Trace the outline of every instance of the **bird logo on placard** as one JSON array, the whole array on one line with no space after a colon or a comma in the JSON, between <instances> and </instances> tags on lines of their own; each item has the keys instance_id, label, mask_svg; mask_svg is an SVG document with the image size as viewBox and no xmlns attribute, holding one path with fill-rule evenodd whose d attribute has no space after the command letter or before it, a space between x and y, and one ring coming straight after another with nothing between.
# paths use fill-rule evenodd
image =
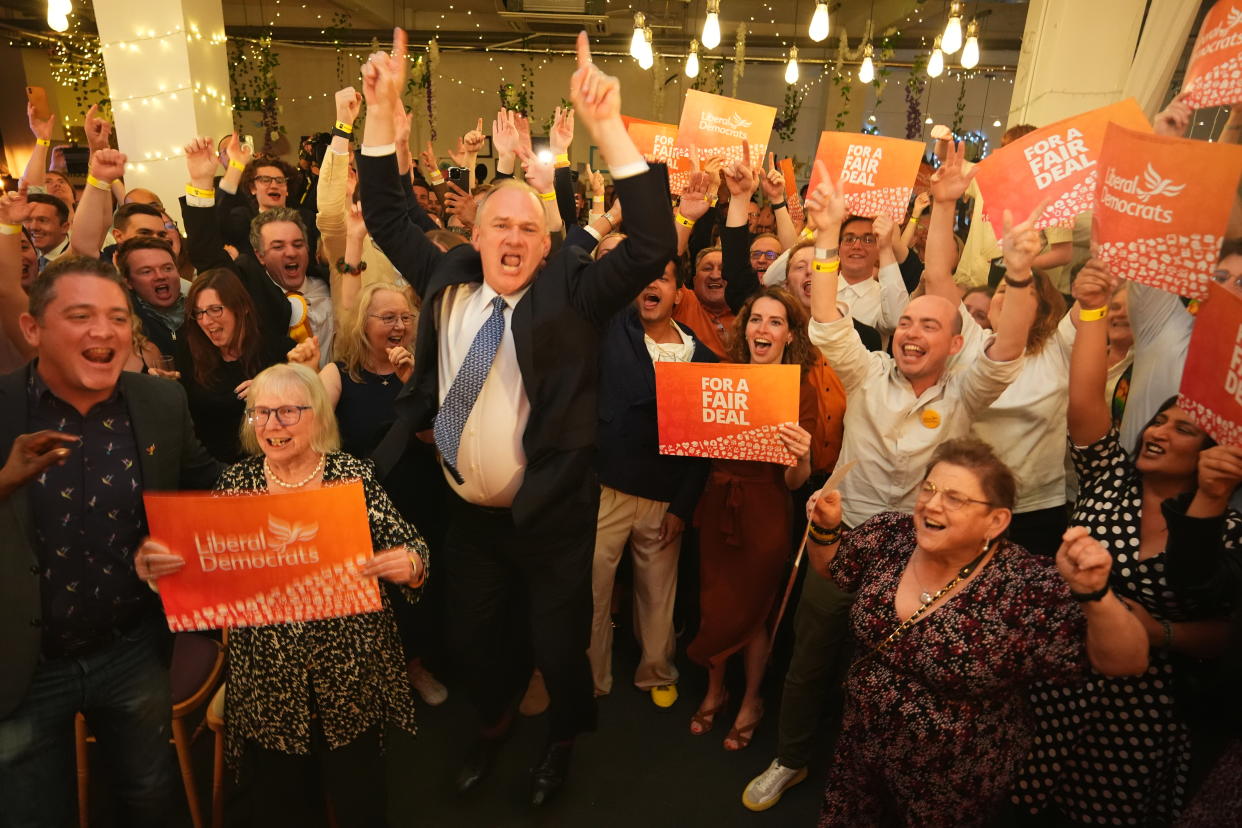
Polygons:
<instances>
[{"instance_id":1,"label":"bird logo on placard","mask_svg":"<svg viewBox=\"0 0 1242 828\"><path fill-rule=\"evenodd\" d=\"M1149 162L1143 176L1144 187L1137 189L1135 195L1141 202L1146 202L1151 198L1159 195L1175 197L1183 191L1185 184L1174 185L1171 179L1163 178Z\"/></svg>"},{"instance_id":2,"label":"bird logo on placard","mask_svg":"<svg viewBox=\"0 0 1242 828\"><path fill-rule=\"evenodd\" d=\"M273 540L273 546L282 550L289 545L299 541L306 542L313 540L317 536L318 523L303 524L296 521L287 522L269 514L268 528Z\"/></svg>"}]
</instances>

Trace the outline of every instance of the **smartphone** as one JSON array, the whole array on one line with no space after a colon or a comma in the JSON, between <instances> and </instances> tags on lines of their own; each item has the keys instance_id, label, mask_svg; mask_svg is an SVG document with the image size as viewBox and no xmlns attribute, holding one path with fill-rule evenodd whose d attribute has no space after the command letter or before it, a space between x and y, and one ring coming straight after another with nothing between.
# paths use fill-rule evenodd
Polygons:
<instances>
[{"instance_id":1,"label":"smartphone","mask_svg":"<svg viewBox=\"0 0 1242 828\"><path fill-rule=\"evenodd\" d=\"M469 189L469 171L466 167L453 166L449 166L447 180L459 187L465 190Z\"/></svg>"},{"instance_id":2,"label":"smartphone","mask_svg":"<svg viewBox=\"0 0 1242 828\"><path fill-rule=\"evenodd\" d=\"M576 169L571 169L570 174L571 180L575 185L579 180L579 171Z\"/></svg>"},{"instance_id":3,"label":"smartphone","mask_svg":"<svg viewBox=\"0 0 1242 828\"><path fill-rule=\"evenodd\" d=\"M28 102L32 105L34 117L39 120L46 121L51 117L51 111L46 91L43 87L35 86L27 86L26 91Z\"/></svg>"}]
</instances>

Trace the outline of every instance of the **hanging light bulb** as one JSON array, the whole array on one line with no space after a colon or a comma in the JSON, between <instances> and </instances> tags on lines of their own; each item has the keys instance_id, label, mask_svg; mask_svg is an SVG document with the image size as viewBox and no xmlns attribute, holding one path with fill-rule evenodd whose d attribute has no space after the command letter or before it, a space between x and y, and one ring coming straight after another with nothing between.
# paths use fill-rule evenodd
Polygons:
<instances>
[{"instance_id":1,"label":"hanging light bulb","mask_svg":"<svg viewBox=\"0 0 1242 828\"><path fill-rule=\"evenodd\" d=\"M654 60L652 30L648 27L644 27L643 31L644 43L644 50L642 55L639 60L639 64L642 69L647 70L653 66Z\"/></svg>"},{"instance_id":2,"label":"hanging light bulb","mask_svg":"<svg viewBox=\"0 0 1242 828\"><path fill-rule=\"evenodd\" d=\"M799 68L797 62L797 57L798 51L796 45L792 45L789 51L789 60L786 67L784 77L786 84L792 84L797 82L799 75Z\"/></svg>"},{"instance_id":3,"label":"hanging light bulb","mask_svg":"<svg viewBox=\"0 0 1242 828\"><path fill-rule=\"evenodd\" d=\"M966 31L966 40L960 60L962 68L967 69L971 69L978 65L980 58L980 52L978 40L978 24L976 20L972 20L969 24Z\"/></svg>"},{"instance_id":4,"label":"hanging light bulb","mask_svg":"<svg viewBox=\"0 0 1242 828\"><path fill-rule=\"evenodd\" d=\"M69 28L69 24L67 16L48 13L47 22L49 27L56 32L64 32Z\"/></svg>"},{"instance_id":5,"label":"hanging light bulb","mask_svg":"<svg viewBox=\"0 0 1242 828\"><path fill-rule=\"evenodd\" d=\"M955 0L950 4L950 15L942 37L942 49L945 54L955 54L962 46L962 29L960 3Z\"/></svg>"},{"instance_id":6,"label":"hanging light bulb","mask_svg":"<svg viewBox=\"0 0 1242 828\"><path fill-rule=\"evenodd\" d=\"M695 78L699 75L700 68L698 54L699 45L697 39L692 39L684 70L686 76L690 78Z\"/></svg>"},{"instance_id":7,"label":"hanging light bulb","mask_svg":"<svg viewBox=\"0 0 1242 828\"><path fill-rule=\"evenodd\" d=\"M935 40L933 49L927 64L926 70L929 77L934 78L939 77L942 73L944 69L944 57L941 48L941 37L937 36Z\"/></svg>"},{"instance_id":8,"label":"hanging light bulb","mask_svg":"<svg viewBox=\"0 0 1242 828\"><path fill-rule=\"evenodd\" d=\"M874 79L873 47L869 42L865 45L864 52L864 57L858 73L858 78L861 83L870 84Z\"/></svg>"},{"instance_id":9,"label":"hanging light bulb","mask_svg":"<svg viewBox=\"0 0 1242 828\"><path fill-rule=\"evenodd\" d=\"M646 43L645 36L643 32L645 25L645 16L643 12L635 12L634 17L634 28L631 40L630 49L630 53L633 58L641 63L643 56Z\"/></svg>"},{"instance_id":10,"label":"hanging light bulb","mask_svg":"<svg viewBox=\"0 0 1242 828\"><path fill-rule=\"evenodd\" d=\"M720 0L707 0L707 12L702 32L701 41L704 47L708 49L714 49L719 45L721 38L719 19L719 10Z\"/></svg>"},{"instance_id":11,"label":"hanging light bulb","mask_svg":"<svg viewBox=\"0 0 1242 828\"><path fill-rule=\"evenodd\" d=\"M829 11L827 2L817 2L813 16L810 23L809 32L810 39L816 42L821 42L826 39L829 33Z\"/></svg>"},{"instance_id":12,"label":"hanging light bulb","mask_svg":"<svg viewBox=\"0 0 1242 828\"><path fill-rule=\"evenodd\" d=\"M48 0L48 17L66 17L73 12L72 0Z\"/></svg>"}]
</instances>

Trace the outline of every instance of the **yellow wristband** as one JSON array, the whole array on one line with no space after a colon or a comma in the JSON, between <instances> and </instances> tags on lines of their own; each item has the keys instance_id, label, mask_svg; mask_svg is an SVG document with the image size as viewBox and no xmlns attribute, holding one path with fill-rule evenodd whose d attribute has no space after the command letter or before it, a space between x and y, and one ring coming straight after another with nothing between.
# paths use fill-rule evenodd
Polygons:
<instances>
[{"instance_id":1,"label":"yellow wristband","mask_svg":"<svg viewBox=\"0 0 1242 828\"><path fill-rule=\"evenodd\" d=\"M0 235L16 235L20 233L22 229L21 224L0 224Z\"/></svg>"},{"instance_id":2,"label":"yellow wristband","mask_svg":"<svg viewBox=\"0 0 1242 828\"><path fill-rule=\"evenodd\" d=\"M693 228L697 221L686 218L678 211L675 214L675 219L677 223L688 228Z\"/></svg>"},{"instance_id":3,"label":"yellow wristband","mask_svg":"<svg viewBox=\"0 0 1242 828\"><path fill-rule=\"evenodd\" d=\"M804 228L800 234L800 237L804 239L811 240L814 238L814 232L809 226Z\"/></svg>"},{"instance_id":4,"label":"yellow wristband","mask_svg":"<svg viewBox=\"0 0 1242 828\"><path fill-rule=\"evenodd\" d=\"M1104 306L1096 309L1080 309L1079 314L1080 321L1087 322L1096 321L1105 317L1108 313L1108 307Z\"/></svg>"},{"instance_id":5,"label":"yellow wristband","mask_svg":"<svg viewBox=\"0 0 1242 828\"><path fill-rule=\"evenodd\" d=\"M429 174L428 179L433 185L438 186L444 183L443 175L437 170Z\"/></svg>"},{"instance_id":6,"label":"yellow wristband","mask_svg":"<svg viewBox=\"0 0 1242 828\"><path fill-rule=\"evenodd\" d=\"M51 143L51 139L36 138L36 145L44 147L50 147Z\"/></svg>"},{"instance_id":7,"label":"yellow wristband","mask_svg":"<svg viewBox=\"0 0 1242 828\"><path fill-rule=\"evenodd\" d=\"M352 134L353 126L354 125L339 121L335 121L335 129L348 134Z\"/></svg>"},{"instance_id":8,"label":"yellow wristband","mask_svg":"<svg viewBox=\"0 0 1242 828\"><path fill-rule=\"evenodd\" d=\"M193 196L206 199L210 199L214 198L214 188L208 189L198 188L188 183L185 188L187 195Z\"/></svg>"},{"instance_id":9,"label":"yellow wristband","mask_svg":"<svg viewBox=\"0 0 1242 828\"><path fill-rule=\"evenodd\" d=\"M592 202L600 202L602 203L605 199L604 195L592 195Z\"/></svg>"},{"instance_id":10,"label":"yellow wristband","mask_svg":"<svg viewBox=\"0 0 1242 828\"><path fill-rule=\"evenodd\" d=\"M828 261L817 260L813 262L813 270L816 272L827 273L838 272L840 263L838 258Z\"/></svg>"},{"instance_id":11,"label":"yellow wristband","mask_svg":"<svg viewBox=\"0 0 1242 828\"><path fill-rule=\"evenodd\" d=\"M239 171L243 171L246 169L246 165L234 159L230 159L228 165L230 169L234 169Z\"/></svg>"},{"instance_id":12,"label":"yellow wristband","mask_svg":"<svg viewBox=\"0 0 1242 828\"><path fill-rule=\"evenodd\" d=\"M560 168L570 166L570 161L567 153L556 154L554 161L555 167Z\"/></svg>"},{"instance_id":13,"label":"yellow wristband","mask_svg":"<svg viewBox=\"0 0 1242 828\"><path fill-rule=\"evenodd\" d=\"M111 187L111 182L103 181L88 173L86 184L90 186L106 192L110 191Z\"/></svg>"},{"instance_id":14,"label":"yellow wristband","mask_svg":"<svg viewBox=\"0 0 1242 828\"><path fill-rule=\"evenodd\" d=\"M556 199L556 192L549 192L547 193L538 193L539 198L544 201L552 201Z\"/></svg>"}]
</instances>

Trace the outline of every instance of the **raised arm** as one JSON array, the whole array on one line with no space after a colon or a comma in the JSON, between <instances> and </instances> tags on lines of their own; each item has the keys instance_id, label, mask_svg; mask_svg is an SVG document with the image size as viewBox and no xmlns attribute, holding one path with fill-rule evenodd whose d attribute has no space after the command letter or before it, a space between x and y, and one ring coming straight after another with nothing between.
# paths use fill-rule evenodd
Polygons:
<instances>
[{"instance_id":1,"label":"raised arm","mask_svg":"<svg viewBox=\"0 0 1242 828\"><path fill-rule=\"evenodd\" d=\"M1089 660L1096 670L1107 676L1139 675L1148 667L1148 638L1142 624L1118 597L1107 588L1113 556L1092 536L1086 527L1074 526L1066 531L1056 557L1057 568L1073 594L1088 595L1104 590L1103 597L1081 603L1087 622L1086 647Z\"/></svg>"},{"instance_id":2,"label":"raised arm","mask_svg":"<svg viewBox=\"0 0 1242 828\"><path fill-rule=\"evenodd\" d=\"M956 306L960 301L960 296L953 279L957 249L953 234L953 220L957 201L962 197L976 173L976 167L966 171L964 164L964 149L947 140L942 164L931 177L930 192L934 206L929 224L925 253L924 285L927 293L944 297Z\"/></svg>"},{"instance_id":3,"label":"raised arm","mask_svg":"<svg viewBox=\"0 0 1242 828\"><path fill-rule=\"evenodd\" d=\"M127 157L115 149L106 148L91 153L87 183L74 215L71 233L71 248L76 254L93 258L98 258L113 220L111 184L123 176Z\"/></svg>"},{"instance_id":4,"label":"raised arm","mask_svg":"<svg viewBox=\"0 0 1242 828\"><path fill-rule=\"evenodd\" d=\"M815 228L815 257L813 265L815 271L812 275L811 304L812 317L816 322L827 323L843 318L837 306L837 298L839 275L839 243L841 226L847 214L844 198L830 177L824 162L816 161L816 172L820 182L814 191L808 194L806 205L808 223Z\"/></svg>"},{"instance_id":5,"label":"raised arm","mask_svg":"<svg viewBox=\"0 0 1242 828\"><path fill-rule=\"evenodd\" d=\"M743 160L724 169L725 180L730 192L730 202L725 225L721 232L722 267L726 285L726 302L735 313L759 287L759 281L749 259L748 204L759 185L760 171L752 168L749 142L743 140Z\"/></svg>"},{"instance_id":6,"label":"raised arm","mask_svg":"<svg viewBox=\"0 0 1242 828\"><path fill-rule=\"evenodd\" d=\"M1004 300L997 324L997 334L986 350L987 357L998 362L1006 362L1017 359L1024 354L1037 309L1032 262L1042 245L1039 233L1033 226L1043 212L1045 205L1041 204L1022 222L1015 224L1011 213L1006 209L1004 216L1004 232L1002 247L1006 266Z\"/></svg>"},{"instance_id":7,"label":"raised arm","mask_svg":"<svg viewBox=\"0 0 1242 828\"><path fill-rule=\"evenodd\" d=\"M519 152L527 182L537 191L543 208L549 233L556 233L566 228L557 206L558 200L554 184L555 169L552 161L542 159L528 148L522 147Z\"/></svg>"},{"instance_id":8,"label":"raised arm","mask_svg":"<svg viewBox=\"0 0 1242 828\"><path fill-rule=\"evenodd\" d=\"M683 255L687 252L691 235L696 224L708 211L709 207L707 201L708 192L714 183L707 173L695 170L691 173L681 194L675 218L676 223L675 228L678 244L677 251L678 255Z\"/></svg>"},{"instance_id":9,"label":"raised arm","mask_svg":"<svg viewBox=\"0 0 1242 828\"><path fill-rule=\"evenodd\" d=\"M349 206L347 193L349 141L344 135L334 132L331 142L321 164L317 190L317 205L316 224L319 229L329 263L334 266L339 259L345 256L346 238L346 214ZM337 123L352 125L361 105L361 95L352 87L346 87L335 94L335 115Z\"/></svg>"},{"instance_id":10,"label":"raised arm","mask_svg":"<svg viewBox=\"0 0 1242 828\"><path fill-rule=\"evenodd\" d=\"M574 134L574 112L572 108L557 107L555 111L553 125L549 133L549 145L554 158L555 173L554 180L554 188L557 195L556 199L562 222L566 228L577 226L578 220L568 153Z\"/></svg>"},{"instance_id":11,"label":"raised arm","mask_svg":"<svg viewBox=\"0 0 1242 828\"><path fill-rule=\"evenodd\" d=\"M778 239L783 249L787 249L797 243L798 232L790 212L786 194L784 176L777 165L774 152L768 152L768 169L765 171L760 168L761 183L764 194L773 207Z\"/></svg>"},{"instance_id":12,"label":"raised arm","mask_svg":"<svg viewBox=\"0 0 1242 828\"><path fill-rule=\"evenodd\" d=\"M0 328L13 346L26 358L34 357L35 350L26 340L20 329L19 317L28 310L28 297L21 284L22 270L22 223L29 217L30 207L26 197L26 190L24 182L19 191L6 193L0 196Z\"/></svg>"},{"instance_id":13,"label":"raised arm","mask_svg":"<svg viewBox=\"0 0 1242 828\"><path fill-rule=\"evenodd\" d=\"M910 216L902 231L900 239L901 244L907 248L911 247L920 217L931 203L931 197L929 191L923 191L916 194Z\"/></svg>"},{"instance_id":14,"label":"raised arm","mask_svg":"<svg viewBox=\"0 0 1242 828\"><path fill-rule=\"evenodd\" d=\"M1107 374L1107 297L1101 301L1082 294L1088 285L1095 285L1094 295L1110 296L1112 282L1105 264L1097 259L1091 259L1084 265L1075 281L1075 292L1081 307L1079 325L1071 353L1067 418L1069 437L1076 446L1089 446L1105 436L1112 426L1112 419L1105 393Z\"/></svg>"},{"instance_id":15,"label":"raised arm","mask_svg":"<svg viewBox=\"0 0 1242 828\"><path fill-rule=\"evenodd\" d=\"M189 179L186 196L182 198L183 216L186 223L188 251L193 265L199 273L218 267L225 267L236 271L232 259L225 249L215 203L215 193L213 182L217 161L212 138L200 137L190 142L184 149Z\"/></svg>"},{"instance_id":16,"label":"raised arm","mask_svg":"<svg viewBox=\"0 0 1242 828\"><path fill-rule=\"evenodd\" d=\"M28 186L42 189L45 185L50 147L57 116L53 112L46 120L35 117L34 106L28 102L27 109L28 123L36 142L29 158L22 178Z\"/></svg>"}]
</instances>

